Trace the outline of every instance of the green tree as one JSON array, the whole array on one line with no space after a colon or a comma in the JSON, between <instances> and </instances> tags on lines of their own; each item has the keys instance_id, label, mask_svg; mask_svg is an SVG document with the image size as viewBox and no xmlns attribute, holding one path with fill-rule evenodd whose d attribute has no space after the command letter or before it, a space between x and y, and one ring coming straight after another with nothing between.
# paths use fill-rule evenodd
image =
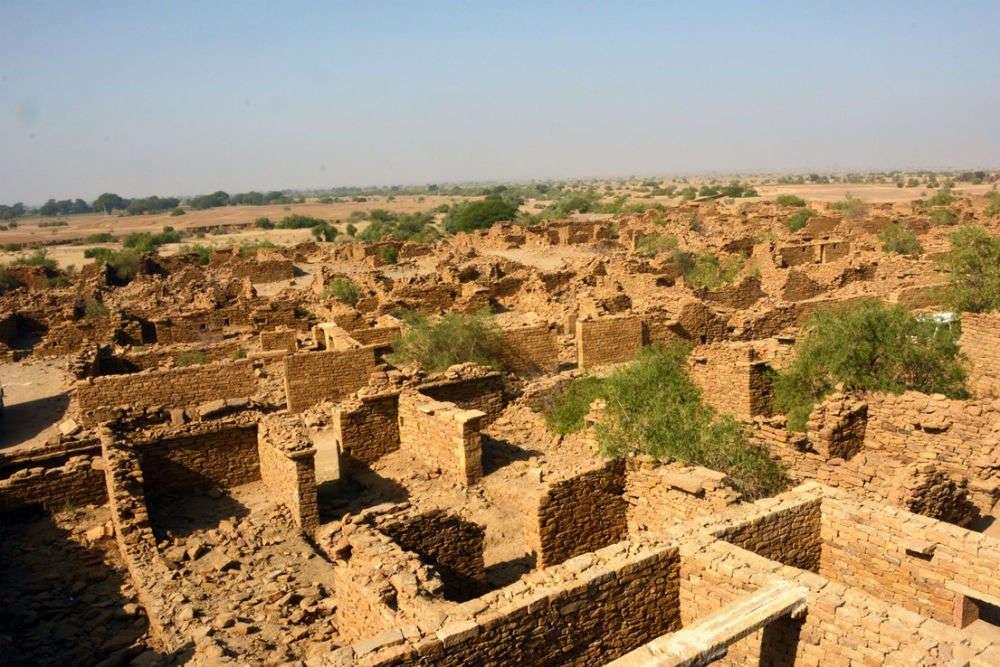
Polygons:
<instances>
[{"instance_id":1,"label":"green tree","mask_svg":"<svg viewBox=\"0 0 1000 667\"><path fill-rule=\"evenodd\" d=\"M510 203L495 195L491 195L482 200L471 201L458 204L449 211L443 223L445 230L451 233L471 231L488 228L497 222L514 220L519 207L515 204Z\"/></svg>"},{"instance_id":2,"label":"green tree","mask_svg":"<svg viewBox=\"0 0 1000 667\"><path fill-rule=\"evenodd\" d=\"M918 318L900 304L890 305L874 300L818 312L808 324L809 333L797 346L795 359L774 378L774 405L787 416L789 430L804 431L813 406L840 384L847 390L871 390L898 393L910 389L928 393L941 393L957 398L965 397L964 381L966 374L958 344L959 327L940 323L930 318Z\"/></svg>"},{"instance_id":3,"label":"green tree","mask_svg":"<svg viewBox=\"0 0 1000 667\"><path fill-rule=\"evenodd\" d=\"M889 253L893 252L909 256L917 256L923 253L923 249L916 235L906 222L889 224L879 236L883 244L883 251Z\"/></svg>"},{"instance_id":4,"label":"green tree","mask_svg":"<svg viewBox=\"0 0 1000 667\"><path fill-rule=\"evenodd\" d=\"M415 362L428 371L434 372L444 370L454 364L472 362L500 369L503 344L501 329L489 311L485 309L470 314L460 313L449 313L439 318L433 318L410 313L403 317L405 324L404 333L393 342L392 362L396 364Z\"/></svg>"},{"instance_id":5,"label":"green tree","mask_svg":"<svg viewBox=\"0 0 1000 667\"><path fill-rule=\"evenodd\" d=\"M97 211L102 211L106 213L110 213L116 210L123 210L128 206L129 201L114 193L102 193L93 203L93 209Z\"/></svg>"},{"instance_id":6,"label":"green tree","mask_svg":"<svg viewBox=\"0 0 1000 667\"><path fill-rule=\"evenodd\" d=\"M950 300L953 307L959 311L982 312L1000 309L1000 236L992 236L981 226L961 226L950 237L951 249L941 261L943 268L950 273Z\"/></svg>"}]
</instances>

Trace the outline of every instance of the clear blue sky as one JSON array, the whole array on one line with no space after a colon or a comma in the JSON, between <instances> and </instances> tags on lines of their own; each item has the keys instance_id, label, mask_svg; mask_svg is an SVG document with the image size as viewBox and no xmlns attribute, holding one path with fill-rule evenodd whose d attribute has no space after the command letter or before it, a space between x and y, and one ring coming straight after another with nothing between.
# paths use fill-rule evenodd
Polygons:
<instances>
[{"instance_id":1,"label":"clear blue sky","mask_svg":"<svg viewBox=\"0 0 1000 667\"><path fill-rule=\"evenodd\" d=\"M502 2L113 2L2 0L0 15L0 203L80 196L89 199L106 190L133 196L358 184L391 184L647 174L861 168L998 166L1000 158L1000 1L972 2Z\"/></svg>"}]
</instances>

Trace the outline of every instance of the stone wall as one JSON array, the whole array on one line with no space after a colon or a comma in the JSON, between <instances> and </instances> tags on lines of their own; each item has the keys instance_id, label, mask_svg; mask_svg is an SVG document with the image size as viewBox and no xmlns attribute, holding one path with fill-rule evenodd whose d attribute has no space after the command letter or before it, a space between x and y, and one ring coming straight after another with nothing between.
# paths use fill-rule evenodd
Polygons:
<instances>
[{"instance_id":1,"label":"stone wall","mask_svg":"<svg viewBox=\"0 0 1000 667\"><path fill-rule=\"evenodd\" d=\"M580 667L598 667L664 633L680 628L678 551L674 545L663 545L632 551L625 545L616 545L591 554L585 554L556 567L527 575L521 582L456 607L442 628L433 628L411 640L398 631L338 651L331 658L347 660L356 659L359 666L374 667L418 666L461 667L468 665L516 665L524 667L548 667L552 665L574 665Z\"/></svg>"},{"instance_id":2,"label":"stone wall","mask_svg":"<svg viewBox=\"0 0 1000 667\"><path fill-rule=\"evenodd\" d=\"M73 394L81 422L85 424L93 424L108 417L108 411L101 408L110 408L127 404L142 407L154 406L183 407L221 399L253 396L257 390L253 364L250 360L236 361L122 375L98 377L79 382L74 387Z\"/></svg>"},{"instance_id":3,"label":"stone wall","mask_svg":"<svg viewBox=\"0 0 1000 667\"><path fill-rule=\"evenodd\" d=\"M485 529L481 526L444 510L432 510L414 515L384 515L377 518L374 525L381 532L387 535L403 549L417 554L422 561L435 567L441 575L445 597L454 600L468 600L485 592L486 574L483 555L485 536Z\"/></svg>"},{"instance_id":4,"label":"stone wall","mask_svg":"<svg viewBox=\"0 0 1000 667\"><path fill-rule=\"evenodd\" d=\"M410 451L431 466L439 466L443 474L451 480L464 485L472 485L483 477L481 438L480 433L485 415L483 411L462 409L449 402L437 401L414 391L407 391L400 394L398 411L400 449Z\"/></svg>"},{"instance_id":5,"label":"stone wall","mask_svg":"<svg viewBox=\"0 0 1000 667\"><path fill-rule=\"evenodd\" d=\"M334 436L343 455L355 461L366 464L373 463L386 454L399 449L400 437L398 418L398 406L399 394L396 390L387 393L367 395L342 401L333 409L332 420Z\"/></svg>"},{"instance_id":6,"label":"stone wall","mask_svg":"<svg viewBox=\"0 0 1000 667\"><path fill-rule=\"evenodd\" d=\"M773 511L731 523L713 534L723 540L771 560L793 567L817 573L820 567L821 548L820 544L821 502L817 499L787 505ZM767 504L758 503L758 507L767 507Z\"/></svg>"},{"instance_id":7,"label":"stone wall","mask_svg":"<svg viewBox=\"0 0 1000 667\"><path fill-rule=\"evenodd\" d=\"M661 532L664 528L695 517L708 516L722 511L739 502L741 496L727 485L725 474L697 466L685 466L679 463L662 464L649 457L630 457L627 462L626 484L623 497L628 504L628 533L632 538L642 532Z\"/></svg>"},{"instance_id":8,"label":"stone wall","mask_svg":"<svg viewBox=\"0 0 1000 667\"><path fill-rule=\"evenodd\" d=\"M622 496L625 491L625 462L621 459L612 459L597 468L557 482L551 483L539 499L537 513L537 532L532 532L529 538L535 548L539 568L555 565L580 554L607 546L626 539L628 532L628 505Z\"/></svg>"},{"instance_id":9,"label":"stone wall","mask_svg":"<svg viewBox=\"0 0 1000 667\"><path fill-rule=\"evenodd\" d=\"M295 331L290 329L280 329L272 331L264 331L259 334L259 340L261 349L265 351L276 350L284 350L293 355L298 349L297 335Z\"/></svg>"},{"instance_id":10,"label":"stone wall","mask_svg":"<svg viewBox=\"0 0 1000 667\"><path fill-rule=\"evenodd\" d=\"M554 372L558 365L558 349L554 332L545 324L506 329L502 330L503 351L501 360L505 369L523 375L530 375Z\"/></svg>"},{"instance_id":11,"label":"stone wall","mask_svg":"<svg viewBox=\"0 0 1000 667\"><path fill-rule=\"evenodd\" d=\"M576 325L577 359L580 368L589 368L600 365L630 361L643 345L643 321L638 317L632 316L584 320L577 320Z\"/></svg>"},{"instance_id":12,"label":"stone wall","mask_svg":"<svg viewBox=\"0 0 1000 667\"><path fill-rule=\"evenodd\" d=\"M822 509L822 550L819 573L843 584L861 589L876 597L946 624L959 625L960 590L979 591L986 600L1000 600L1000 582L995 575L1000 558L1000 542L989 537L899 509L860 501L841 495L834 499L824 498Z\"/></svg>"},{"instance_id":13,"label":"stone wall","mask_svg":"<svg viewBox=\"0 0 1000 667\"><path fill-rule=\"evenodd\" d=\"M860 397L837 393L828 397L814 408L807 423L807 436L811 446L819 455L828 458L850 459L863 449L868 422L868 403Z\"/></svg>"},{"instance_id":14,"label":"stone wall","mask_svg":"<svg viewBox=\"0 0 1000 667\"><path fill-rule=\"evenodd\" d=\"M61 465L53 466L23 468L5 479L0 480L0 515L38 508L50 513L88 504L101 505L107 502L107 491L104 479L103 460L98 457L81 455L72 457Z\"/></svg>"},{"instance_id":15,"label":"stone wall","mask_svg":"<svg viewBox=\"0 0 1000 667\"><path fill-rule=\"evenodd\" d=\"M309 536L319 525L315 468L315 449L309 436L295 416L279 414L264 415L259 422L257 446L260 465L260 475L272 496L288 508L297 527Z\"/></svg>"},{"instance_id":16,"label":"stone wall","mask_svg":"<svg viewBox=\"0 0 1000 667\"><path fill-rule=\"evenodd\" d=\"M234 425L222 423L210 423L203 426L195 425L184 434L158 438L152 441L134 444L143 473L146 502L156 502L160 497L184 495L194 492L203 492L215 489L227 489L259 480L261 476L257 447L257 425Z\"/></svg>"},{"instance_id":17,"label":"stone wall","mask_svg":"<svg viewBox=\"0 0 1000 667\"><path fill-rule=\"evenodd\" d=\"M967 384L974 395L983 397L1000 398L1000 313L992 313L974 314L968 313L961 316L962 336L960 340L962 352L970 358L970 373Z\"/></svg>"},{"instance_id":18,"label":"stone wall","mask_svg":"<svg viewBox=\"0 0 1000 667\"><path fill-rule=\"evenodd\" d=\"M464 409L479 410L485 413L484 426L490 424L498 417L505 407L503 375L471 364L454 367L423 382L418 387L420 393L439 401L450 402Z\"/></svg>"},{"instance_id":19,"label":"stone wall","mask_svg":"<svg viewBox=\"0 0 1000 667\"><path fill-rule=\"evenodd\" d=\"M292 412L300 412L324 400L339 399L349 395L365 385L375 367L373 348L364 347L350 350L329 350L317 352L302 352L286 357L284 361L285 382L288 410Z\"/></svg>"},{"instance_id":20,"label":"stone wall","mask_svg":"<svg viewBox=\"0 0 1000 667\"><path fill-rule=\"evenodd\" d=\"M744 419L759 415L769 414L773 391L768 365L754 360L753 350L744 344L714 343L697 347L690 356L687 371L692 381L701 388L705 402L720 412Z\"/></svg>"},{"instance_id":21,"label":"stone wall","mask_svg":"<svg viewBox=\"0 0 1000 667\"><path fill-rule=\"evenodd\" d=\"M181 366L186 358L197 359L197 364L201 364L236 359L239 352L244 346L241 340L229 339L220 342L201 345L191 345L157 346L147 349L129 351L121 355L114 355L106 348L101 349L96 362L96 375L126 374L146 370L155 370L167 366Z\"/></svg>"}]
</instances>

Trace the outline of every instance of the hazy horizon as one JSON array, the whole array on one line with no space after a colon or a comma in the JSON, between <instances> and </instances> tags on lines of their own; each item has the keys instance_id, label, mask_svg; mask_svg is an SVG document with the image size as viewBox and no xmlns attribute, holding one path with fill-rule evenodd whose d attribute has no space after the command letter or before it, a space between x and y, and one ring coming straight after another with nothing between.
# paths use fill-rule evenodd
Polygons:
<instances>
[{"instance_id":1,"label":"hazy horizon","mask_svg":"<svg viewBox=\"0 0 1000 667\"><path fill-rule=\"evenodd\" d=\"M0 45L0 135L4 148L0 177L0 203L81 197L89 201L105 190L135 196L346 186L592 178L641 175L819 172L854 170L996 168L1000 151L1000 46L995 38L1000 3L968 2L957 8L935 3L740 3L589 5L562 2L467 6L457 3L373 3L315 8L297 3L171 3L168 9L61 2L6 2L0 9L8 37Z\"/></svg>"}]
</instances>

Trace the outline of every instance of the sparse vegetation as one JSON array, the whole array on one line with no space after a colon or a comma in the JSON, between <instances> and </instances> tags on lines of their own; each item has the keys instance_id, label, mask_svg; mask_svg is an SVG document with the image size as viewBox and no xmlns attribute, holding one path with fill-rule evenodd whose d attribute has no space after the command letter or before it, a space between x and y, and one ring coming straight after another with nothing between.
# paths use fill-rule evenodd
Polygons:
<instances>
[{"instance_id":1,"label":"sparse vegetation","mask_svg":"<svg viewBox=\"0 0 1000 667\"><path fill-rule=\"evenodd\" d=\"M934 225L943 226L952 226L958 223L958 213L953 209L946 207L939 207L931 210L930 213L931 220Z\"/></svg>"},{"instance_id":2,"label":"sparse vegetation","mask_svg":"<svg viewBox=\"0 0 1000 667\"><path fill-rule=\"evenodd\" d=\"M917 256L923 253L923 249L916 235L906 222L899 223L893 223L887 226L880 235L883 251L890 253L894 252L900 254L910 256Z\"/></svg>"},{"instance_id":3,"label":"sparse vegetation","mask_svg":"<svg viewBox=\"0 0 1000 667\"><path fill-rule=\"evenodd\" d=\"M379 258L386 264L395 264L398 262L399 248L394 245L386 245L379 249Z\"/></svg>"},{"instance_id":4,"label":"sparse vegetation","mask_svg":"<svg viewBox=\"0 0 1000 667\"><path fill-rule=\"evenodd\" d=\"M470 201L455 205L447 214L443 223L444 229L450 233L467 232L488 228L497 222L504 221L513 221L516 217L519 205L506 201L498 195L491 195L482 200Z\"/></svg>"},{"instance_id":5,"label":"sparse vegetation","mask_svg":"<svg viewBox=\"0 0 1000 667\"><path fill-rule=\"evenodd\" d=\"M958 399L965 396L964 380L966 375L958 345L960 329L957 325L941 324L930 318L918 318L901 305L888 305L880 301L867 301L817 313L808 324L809 333L797 346L795 359L774 378L774 405L787 416L789 431L804 431L813 407L840 384L847 390L870 390L897 393L910 389L928 393L941 393Z\"/></svg>"},{"instance_id":6,"label":"sparse vegetation","mask_svg":"<svg viewBox=\"0 0 1000 667\"><path fill-rule=\"evenodd\" d=\"M329 224L325 221L314 217L297 214L293 214L284 217L277 225L277 228L284 229L298 229L311 228Z\"/></svg>"},{"instance_id":7,"label":"sparse vegetation","mask_svg":"<svg viewBox=\"0 0 1000 667\"><path fill-rule=\"evenodd\" d=\"M745 257L740 254L732 254L724 255L721 259L715 255L706 251L690 257L681 264L686 284L693 289L714 289L724 284L730 283L742 270L745 263Z\"/></svg>"},{"instance_id":8,"label":"sparse vegetation","mask_svg":"<svg viewBox=\"0 0 1000 667\"><path fill-rule=\"evenodd\" d=\"M779 206L800 208L806 206L807 204L805 200L795 195L787 194L778 195L775 201Z\"/></svg>"},{"instance_id":9,"label":"sparse vegetation","mask_svg":"<svg viewBox=\"0 0 1000 667\"><path fill-rule=\"evenodd\" d=\"M239 252L241 257L244 259L249 259L253 258L259 249L263 249L278 248L273 242L266 240L262 240L260 241L253 241L241 243Z\"/></svg>"},{"instance_id":10,"label":"sparse vegetation","mask_svg":"<svg viewBox=\"0 0 1000 667\"><path fill-rule=\"evenodd\" d=\"M543 409L549 429L555 433L568 433L580 430L592 400L603 398L606 403L605 413L596 425L595 434L602 453L616 456L643 453L665 460L672 459L687 464L697 464L726 473L734 487L750 499L768 496L781 491L787 483L782 465L770 458L767 451L749 443L742 426L730 416L718 414L703 402L701 391L687 376L684 370L688 350L682 343L668 347L649 347L642 350L631 364L617 370L604 380L590 376L571 381Z\"/></svg>"},{"instance_id":11,"label":"sparse vegetation","mask_svg":"<svg viewBox=\"0 0 1000 667\"><path fill-rule=\"evenodd\" d=\"M38 223L39 228L63 227L68 226L68 222L61 220L53 220L49 221L42 221Z\"/></svg>"},{"instance_id":12,"label":"sparse vegetation","mask_svg":"<svg viewBox=\"0 0 1000 667\"><path fill-rule=\"evenodd\" d=\"M200 350L191 350L180 353L174 357L174 361L177 366L181 366L202 365L208 363L208 359L204 352Z\"/></svg>"},{"instance_id":13,"label":"sparse vegetation","mask_svg":"<svg viewBox=\"0 0 1000 667\"><path fill-rule=\"evenodd\" d=\"M333 278L327 286L325 286L322 296L325 299L330 298L334 298L341 302L352 306L356 305L360 297L360 291L356 285L348 278L342 276L338 276Z\"/></svg>"},{"instance_id":14,"label":"sparse vegetation","mask_svg":"<svg viewBox=\"0 0 1000 667\"><path fill-rule=\"evenodd\" d=\"M992 236L985 228L977 226L964 226L958 228L950 237L951 248L949 252L942 260L942 267L950 273L950 300L952 307L959 311L982 312L1000 309L1000 236Z\"/></svg>"},{"instance_id":15,"label":"sparse vegetation","mask_svg":"<svg viewBox=\"0 0 1000 667\"><path fill-rule=\"evenodd\" d=\"M830 210L842 212L845 219L850 220L858 220L864 217L867 212L867 206L863 201L858 198L848 194L845 199L831 203L829 206Z\"/></svg>"},{"instance_id":16,"label":"sparse vegetation","mask_svg":"<svg viewBox=\"0 0 1000 667\"><path fill-rule=\"evenodd\" d=\"M402 315L406 326L404 333L394 341L392 359L393 364L416 363L429 372L441 371L457 363L472 362L500 369L503 345L501 329L487 309L468 314L452 312L438 318L409 313Z\"/></svg>"},{"instance_id":17,"label":"sparse vegetation","mask_svg":"<svg viewBox=\"0 0 1000 667\"><path fill-rule=\"evenodd\" d=\"M639 255L645 257L652 257L662 252L676 249L679 246L676 237L654 233L643 235L638 239L636 245L636 250Z\"/></svg>"},{"instance_id":18,"label":"sparse vegetation","mask_svg":"<svg viewBox=\"0 0 1000 667\"><path fill-rule=\"evenodd\" d=\"M93 298L88 298L84 304L84 317L91 320L95 319L99 319L107 315L109 311L106 305L100 300Z\"/></svg>"},{"instance_id":19,"label":"sparse vegetation","mask_svg":"<svg viewBox=\"0 0 1000 667\"><path fill-rule=\"evenodd\" d=\"M806 208L802 208L791 215L784 222L785 225L790 231L795 232L805 227L808 222L811 218L816 216L816 213L810 209Z\"/></svg>"},{"instance_id":20,"label":"sparse vegetation","mask_svg":"<svg viewBox=\"0 0 1000 667\"><path fill-rule=\"evenodd\" d=\"M178 253L189 254L196 254L199 259L199 264L204 265L208 265L213 251L211 247L200 244L194 244L181 247Z\"/></svg>"}]
</instances>

